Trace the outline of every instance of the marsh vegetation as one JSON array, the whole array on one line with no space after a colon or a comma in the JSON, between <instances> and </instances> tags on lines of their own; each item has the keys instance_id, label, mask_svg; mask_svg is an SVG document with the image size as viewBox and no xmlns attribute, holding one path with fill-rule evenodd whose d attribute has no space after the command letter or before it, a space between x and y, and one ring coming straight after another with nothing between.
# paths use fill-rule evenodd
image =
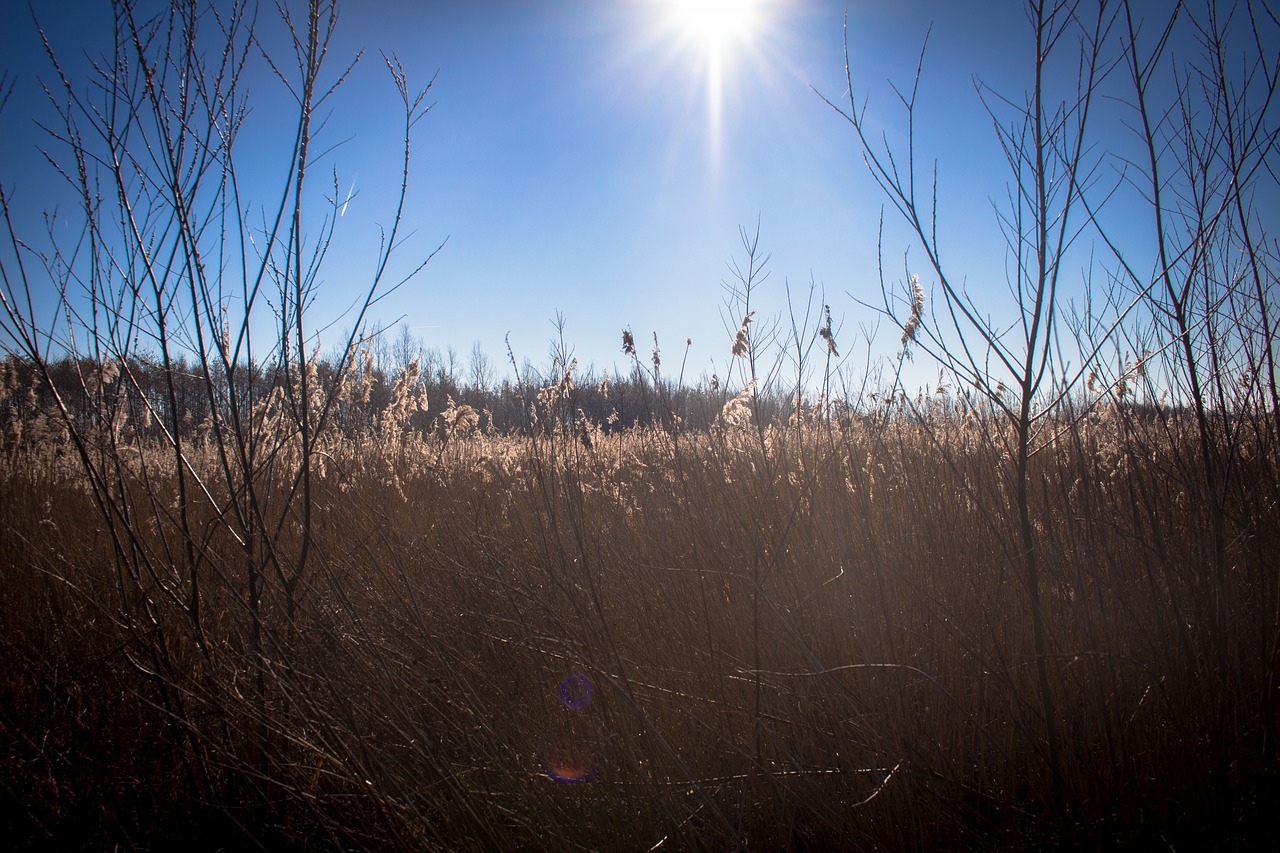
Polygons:
<instances>
[{"instance_id":1,"label":"marsh vegetation","mask_svg":"<svg viewBox=\"0 0 1280 853\"><path fill-rule=\"evenodd\" d=\"M1030 4L1032 31L1045 64L1065 50L1081 70L1066 100L1035 83L1026 101L992 103L1012 173L1007 228L1013 321L997 327L943 263L914 151L882 151L858 103L837 104L923 266L883 285L880 315L896 329L894 351L853 378L838 359L850 341L819 297L770 319L759 311L765 261L759 233L746 229L727 283L724 380L689 382L625 329L622 375L587 374L561 336L544 367L462 373L370 331L401 221L396 217L343 339L322 355L310 311L329 237L307 238L307 215L332 229L341 194L310 195L311 112L340 76L321 73L333 7L312 1L292 17L300 114L290 181L268 217L246 218L235 177L239 65L249 47L247 8L175 4L155 20L117 2L117 64L91 83L117 112L66 99L63 173L81 191L83 230L74 242L42 251L22 238L5 199L0 440L0 817L15 848L518 849L1049 849L1069 846L1272 847L1280 712L1280 420L1274 359L1277 252L1265 197L1276 190L1275 57L1260 49L1276 20L1253 6L1180 10L1167 25L1196 27L1202 59L1173 67L1189 84L1158 106L1150 82L1170 61L1128 4ZM1089 108L1105 79L1128 90L1140 152L1123 179L1150 192L1151 270L1141 271L1107 234ZM1106 280L1070 306L1058 291L1086 231ZM425 100L390 56L390 81L404 101L404 175ZM938 361L938 381L907 389L902 370L909 358ZM31 295L57 292L51 317Z\"/></svg>"}]
</instances>

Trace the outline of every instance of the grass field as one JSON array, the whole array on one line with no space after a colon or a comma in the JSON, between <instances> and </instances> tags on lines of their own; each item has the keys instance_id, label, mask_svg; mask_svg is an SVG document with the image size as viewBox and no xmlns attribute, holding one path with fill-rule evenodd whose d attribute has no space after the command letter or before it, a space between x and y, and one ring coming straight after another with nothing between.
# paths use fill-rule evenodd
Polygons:
<instances>
[{"instance_id":1,"label":"grass field","mask_svg":"<svg viewBox=\"0 0 1280 853\"><path fill-rule=\"evenodd\" d=\"M247 500L225 486L216 439L193 430L182 514L171 450L118 422L95 432L93 469L111 476L91 489L69 440L40 416L7 423L0 514L4 820L19 848L219 846L425 848L668 849L1036 849L1069 844L1241 848L1274 842L1278 582L1277 449L1264 419L1237 418L1225 506L1227 572L1215 577L1191 423L1179 413L1106 402L1044 425L1029 473L1055 719L1043 717L1001 421L942 397L840 420L811 418L759 428L732 404L706 431L669 432L657 427L502 435L461 425L453 431L336 437L316 455L306 571L291 575L302 537L293 511L253 543L231 518ZM266 440L253 492L265 518L282 506L291 483L272 466L296 449L296 436ZM1061 739L1055 767L1045 751L1049 726Z\"/></svg>"}]
</instances>

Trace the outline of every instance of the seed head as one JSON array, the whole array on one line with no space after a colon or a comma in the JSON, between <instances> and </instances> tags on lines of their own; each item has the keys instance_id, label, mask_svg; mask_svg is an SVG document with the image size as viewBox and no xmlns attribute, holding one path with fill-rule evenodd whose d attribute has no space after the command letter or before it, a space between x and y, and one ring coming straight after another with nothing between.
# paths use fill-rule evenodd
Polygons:
<instances>
[{"instance_id":1,"label":"seed head","mask_svg":"<svg viewBox=\"0 0 1280 853\"><path fill-rule=\"evenodd\" d=\"M910 288L912 300L910 308L910 314L903 328L901 343L905 351L910 342L914 341L916 333L922 319L924 297L917 275L912 275L910 281Z\"/></svg>"},{"instance_id":2,"label":"seed head","mask_svg":"<svg viewBox=\"0 0 1280 853\"><path fill-rule=\"evenodd\" d=\"M748 312L744 317L735 337L731 352L734 357L745 357L748 353L750 342L749 343L748 326L753 320L754 312Z\"/></svg>"},{"instance_id":3,"label":"seed head","mask_svg":"<svg viewBox=\"0 0 1280 853\"><path fill-rule=\"evenodd\" d=\"M749 403L753 396L755 389L755 381L753 378L739 393L725 403L722 409L719 420L722 424L732 427L743 426L750 422L751 416L751 410Z\"/></svg>"},{"instance_id":4,"label":"seed head","mask_svg":"<svg viewBox=\"0 0 1280 853\"><path fill-rule=\"evenodd\" d=\"M825 321L824 325L818 330L819 335L827 344L830 355L837 357L839 356L832 329L832 320L829 305L824 305Z\"/></svg>"}]
</instances>

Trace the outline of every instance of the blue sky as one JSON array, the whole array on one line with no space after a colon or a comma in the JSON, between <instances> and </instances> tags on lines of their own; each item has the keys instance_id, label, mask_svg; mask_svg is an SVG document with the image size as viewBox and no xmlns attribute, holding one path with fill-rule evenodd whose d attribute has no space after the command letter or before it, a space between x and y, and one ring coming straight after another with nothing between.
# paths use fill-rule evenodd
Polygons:
<instances>
[{"instance_id":1,"label":"blue sky","mask_svg":"<svg viewBox=\"0 0 1280 853\"><path fill-rule=\"evenodd\" d=\"M331 72L359 48L367 52L335 100L325 139L341 144L320 167L325 184L333 167L354 194L340 223L314 320L342 325L341 313L369 277L380 223L387 224L399 174L398 102L378 52L394 53L419 85L436 76L430 115L417 127L407 223L414 233L397 255L403 271L444 241L448 243L418 278L378 306L375 317L388 324L404 320L427 345L467 352L477 340L495 362L505 362L507 334L517 358L544 365L557 311L566 317L566 337L584 366L625 368L619 332L628 325L644 343L656 332L672 372L691 337L687 377L724 371L733 337L721 319L728 260L742 257L738 228L760 226L762 248L772 255L757 317L783 310L786 282L802 298L811 280L825 290L845 351L857 356L858 327L876 320L857 300L878 303L877 223L883 201L868 177L851 129L812 90L839 101L845 91L842 28L846 13L855 93L869 99L871 123L899 142L901 126L887 79L908 85L924 35L932 27L923 80L918 144L923 162L939 159L941 239L975 295L998 313L1009 300L990 200L1003 196L1007 172L973 85L975 76L1017 97L1026 87L1032 47L1020 2L765 0L753 32L724 42L718 131L713 120L708 45L675 23L665 0L477 0L470 2L369 0L344 4ZM4 0L0 54L18 79L0 143L0 179L35 228L35 211L57 196L57 176L35 156L32 116L48 115L35 83L49 76L25 2ZM289 106L277 82L259 68L249 82L259 143L241 150L241 166L267 201L280 180L272 117ZM105 1L70 0L35 6L55 49L67 57L105 49ZM891 283L901 281L906 240L891 231L885 258ZM882 328L877 353L896 350L897 330ZM927 364L916 367L922 382L937 374Z\"/></svg>"}]
</instances>

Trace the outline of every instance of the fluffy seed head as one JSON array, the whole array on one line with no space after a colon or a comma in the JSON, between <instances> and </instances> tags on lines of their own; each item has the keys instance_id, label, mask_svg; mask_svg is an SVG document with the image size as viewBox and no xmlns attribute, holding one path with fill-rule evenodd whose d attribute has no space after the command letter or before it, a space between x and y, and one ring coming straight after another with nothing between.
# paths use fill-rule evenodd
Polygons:
<instances>
[{"instance_id":1,"label":"fluffy seed head","mask_svg":"<svg viewBox=\"0 0 1280 853\"><path fill-rule=\"evenodd\" d=\"M748 353L750 342L749 343L748 326L753 320L754 312L748 312L744 317L735 337L731 352L734 357L745 357Z\"/></svg>"},{"instance_id":2,"label":"fluffy seed head","mask_svg":"<svg viewBox=\"0 0 1280 853\"><path fill-rule=\"evenodd\" d=\"M912 275L910 281L911 299L910 314L903 328L901 343L904 349L913 341L922 318L924 297L922 289L919 284L918 275Z\"/></svg>"}]
</instances>

